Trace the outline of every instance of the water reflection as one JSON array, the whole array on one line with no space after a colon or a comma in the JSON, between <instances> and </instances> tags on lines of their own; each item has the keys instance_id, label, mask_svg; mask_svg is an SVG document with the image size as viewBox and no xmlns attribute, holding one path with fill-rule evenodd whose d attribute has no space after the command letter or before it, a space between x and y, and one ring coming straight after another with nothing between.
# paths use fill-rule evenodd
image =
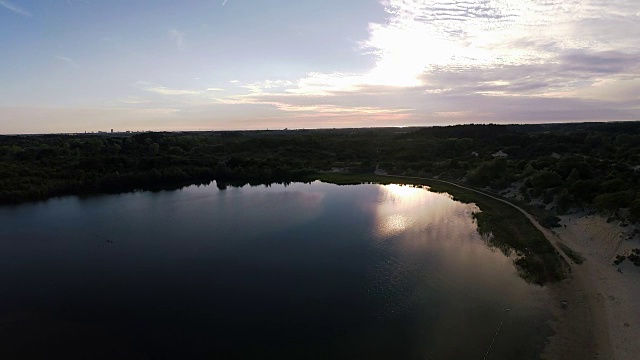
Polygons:
<instances>
[{"instance_id":1,"label":"water reflection","mask_svg":"<svg viewBox=\"0 0 640 360\"><path fill-rule=\"evenodd\" d=\"M425 189L398 185L377 185L378 200L370 206L375 220L373 233L379 252L392 255L371 271L373 280L372 291L385 300L378 310L381 318L390 320L410 316L419 316L434 329L450 329L445 331L440 330L422 341L438 350L432 353L445 358L454 354L439 347L435 341L447 341L444 334L452 334L483 337L484 331L490 332L496 317L507 308L512 308L515 313L521 315L531 312L531 308L523 304L538 291L519 277L511 259L502 255L487 243L479 233L472 214L480 210L473 204L465 204L455 201L447 194L433 193ZM479 316L487 327L481 330L462 329L470 320ZM437 313L422 309L421 306L431 306L439 300ZM479 315L479 309L485 309L484 315ZM495 294L500 294L499 299L494 298Z\"/></svg>"},{"instance_id":2,"label":"water reflection","mask_svg":"<svg viewBox=\"0 0 640 360\"><path fill-rule=\"evenodd\" d=\"M85 199L67 198L12 208L0 208L0 358L43 358L66 354L70 358L221 358L345 359L482 358L506 307L513 308L492 351L492 359L535 358L535 347L547 313L540 307L546 298L542 289L528 285L517 276L511 260L485 246L470 215L478 208L420 188L395 185L339 186L315 183L287 186L228 188L222 191L214 186L190 187L179 191L126 194Z\"/></svg>"},{"instance_id":3,"label":"water reflection","mask_svg":"<svg viewBox=\"0 0 640 360\"><path fill-rule=\"evenodd\" d=\"M495 248L486 246L487 242L478 232L477 225L471 215L481 210L474 204L466 204L454 201L450 195L431 192L423 188L398 185L378 185L379 200L372 205L375 222L373 234L381 248L392 249L395 255L409 262L414 258L437 254L437 260L445 271L449 284L455 283L457 277L468 283L470 278L480 277L494 271L507 271L515 275L516 270L509 257L497 256ZM520 279L514 279L513 283L521 283ZM527 288L526 284L520 288Z\"/></svg>"},{"instance_id":4,"label":"water reflection","mask_svg":"<svg viewBox=\"0 0 640 360\"><path fill-rule=\"evenodd\" d=\"M473 213L480 210L473 204L463 204L452 200L451 195L431 192L425 188L403 185L391 184L391 185L378 185L379 199L375 206L375 224L374 237L384 239L400 235L406 230L430 232L436 236L453 236L462 237L475 232L477 228L470 220Z\"/></svg>"}]
</instances>

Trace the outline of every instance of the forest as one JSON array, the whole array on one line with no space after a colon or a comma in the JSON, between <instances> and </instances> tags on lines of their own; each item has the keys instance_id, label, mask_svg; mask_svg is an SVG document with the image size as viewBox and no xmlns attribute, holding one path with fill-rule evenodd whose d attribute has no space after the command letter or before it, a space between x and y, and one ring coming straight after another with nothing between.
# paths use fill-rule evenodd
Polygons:
<instances>
[{"instance_id":1,"label":"forest","mask_svg":"<svg viewBox=\"0 0 640 360\"><path fill-rule=\"evenodd\" d=\"M439 127L197 132L170 132L29 135L0 135L0 204L12 204L49 199L56 196L171 189L193 184L205 184L215 180L220 187L316 180L322 174L336 171L363 174L383 170L390 174L447 179L500 193L511 188L523 204L533 204L561 215L573 208L586 208L633 222L640 221L640 122L616 122L521 125L462 125Z\"/></svg>"}]
</instances>

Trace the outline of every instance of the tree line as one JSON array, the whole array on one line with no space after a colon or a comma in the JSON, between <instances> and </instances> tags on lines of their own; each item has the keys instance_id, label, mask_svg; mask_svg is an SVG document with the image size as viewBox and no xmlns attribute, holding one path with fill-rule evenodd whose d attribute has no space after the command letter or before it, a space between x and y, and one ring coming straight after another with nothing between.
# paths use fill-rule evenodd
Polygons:
<instances>
[{"instance_id":1,"label":"tree line","mask_svg":"<svg viewBox=\"0 0 640 360\"><path fill-rule=\"evenodd\" d=\"M560 214L576 207L588 207L633 221L640 221L640 122L617 123L546 124L536 125L463 125L443 127L303 130L293 131L193 132L154 132L134 134L107 134L0 136L0 203L16 203L45 199L55 196L172 188L216 180L220 183L251 184L313 180L316 174L334 169L364 173L380 168L392 174L448 178L478 187L488 187L498 191L517 185L517 191L524 202L538 200L545 204L553 204L553 210Z\"/></svg>"}]
</instances>

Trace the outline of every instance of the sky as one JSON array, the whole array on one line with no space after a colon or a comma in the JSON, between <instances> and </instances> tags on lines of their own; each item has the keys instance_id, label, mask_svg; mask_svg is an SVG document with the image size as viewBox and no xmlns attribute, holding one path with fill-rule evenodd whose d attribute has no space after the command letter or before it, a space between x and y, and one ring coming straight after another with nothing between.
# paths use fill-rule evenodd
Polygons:
<instances>
[{"instance_id":1,"label":"sky","mask_svg":"<svg viewBox=\"0 0 640 360\"><path fill-rule=\"evenodd\" d=\"M110 131L213 130L448 125L464 123L521 123L640 120L640 0L186 0L0 0L0 134Z\"/></svg>"}]
</instances>

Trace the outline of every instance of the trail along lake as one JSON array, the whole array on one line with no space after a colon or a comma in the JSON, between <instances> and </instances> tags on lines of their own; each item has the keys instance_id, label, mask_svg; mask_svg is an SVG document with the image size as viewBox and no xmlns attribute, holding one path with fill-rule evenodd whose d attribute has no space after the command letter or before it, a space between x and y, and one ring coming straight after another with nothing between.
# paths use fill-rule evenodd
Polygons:
<instances>
[{"instance_id":1,"label":"trail along lake","mask_svg":"<svg viewBox=\"0 0 640 360\"><path fill-rule=\"evenodd\" d=\"M527 283L519 277L510 257L490 247L478 232L472 214L479 209L426 189L395 185L373 185L342 186L316 183L218 189L215 184L162 192L142 192L86 198L66 197L33 204L0 207L0 358L106 358L157 359L191 358L376 359L536 359L549 333L548 289Z\"/></svg>"}]
</instances>

